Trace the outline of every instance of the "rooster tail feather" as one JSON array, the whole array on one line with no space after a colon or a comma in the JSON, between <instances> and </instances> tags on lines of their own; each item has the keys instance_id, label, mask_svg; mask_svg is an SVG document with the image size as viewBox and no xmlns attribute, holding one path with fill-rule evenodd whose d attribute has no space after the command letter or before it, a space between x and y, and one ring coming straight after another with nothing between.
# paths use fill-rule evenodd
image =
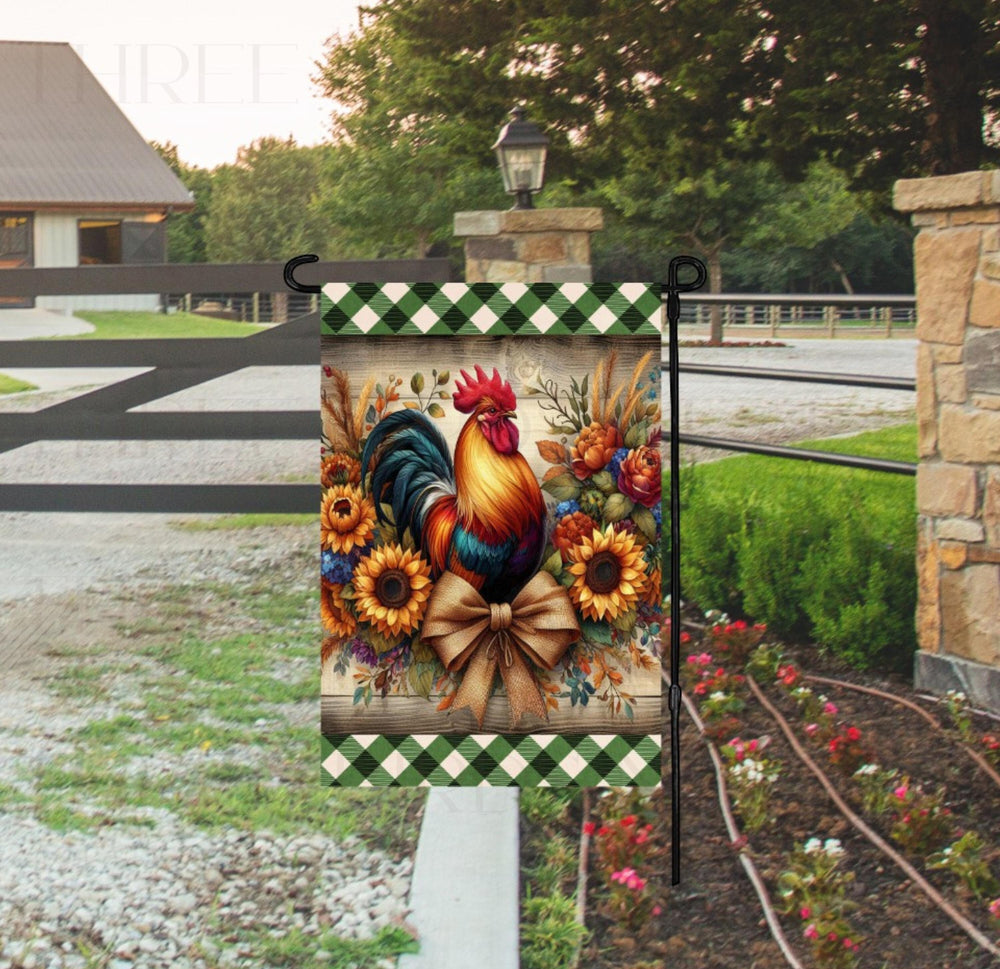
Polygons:
<instances>
[{"instance_id":1,"label":"rooster tail feather","mask_svg":"<svg viewBox=\"0 0 1000 969\"><path fill-rule=\"evenodd\" d=\"M367 439L362 456L362 469L371 469L369 489L374 498L379 522L388 521L381 504L388 503L391 509L394 524L400 534L408 527L418 547L422 545L422 533L428 509L442 495L455 493L454 470L446 441L439 431L423 413L408 409L389 415L377 424Z\"/></svg>"}]
</instances>

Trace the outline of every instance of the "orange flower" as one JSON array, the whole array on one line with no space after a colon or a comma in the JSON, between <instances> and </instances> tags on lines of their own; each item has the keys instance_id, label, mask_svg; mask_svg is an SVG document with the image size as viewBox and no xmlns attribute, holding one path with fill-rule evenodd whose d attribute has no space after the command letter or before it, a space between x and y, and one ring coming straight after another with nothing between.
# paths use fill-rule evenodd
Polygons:
<instances>
[{"instance_id":1,"label":"orange flower","mask_svg":"<svg viewBox=\"0 0 1000 969\"><path fill-rule=\"evenodd\" d=\"M375 512L371 499L363 495L358 487L346 484L333 486L324 492L321 507L321 546L346 555L355 547L362 547L374 536Z\"/></svg>"},{"instance_id":2,"label":"orange flower","mask_svg":"<svg viewBox=\"0 0 1000 969\"><path fill-rule=\"evenodd\" d=\"M604 468L609 462L618 448L623 445L618 428L614 424L604 425L595 421L582 431L571 449L571 463L573 472L578 479L583 480Z\"/></svg>"},{"instance_id":3,"label":"orange flower","mask_svg":"<svg viewBox=\"0 0 1000 969\"><path fill-rule=\"evenodd\" d=\"M370 624L378 632L387 637L396 637L416 631L423 618L431 590L430 565L418 552L403 549L397 543L377 547L359 562L354 573L355 603L359 620Z\"/></svg>"},{"instance_id":4,"label":"orange flower","mask_svg":"<svg viewBox=\"0 0 1000 969\"><path fill-rule=\"evenodd\" d=\"M562 517L556 525L552 537L553 546L561 553L563 562L569 561L570 551L574 546L579 545L583 538L590 535L598 525L592 518L581 511L576 511Z\"/></svg>"},{"instance_id":5,"label":"orange flower","mask_svg":"<svg viewBox=\"0 0 1000 969\"><path fill-rule=\"evenodd\" d=\"M360 462L346 453L338 452L323 456L321 467L321 484L323 488L329 488L339 484L360 484L361 474Z\"/></svg>"},{"instance_id":6,"label":"orange flower","mask_svg":"<svg viewBox=\"0 0 1000 969\"><path fill-rule=\"evenodd\" d=\"M604 531L596 529L571 551L572 563L568 569L576 578L568 593L584 616L597 621L612 620L629 611L646 591L648 583L643 556L644 545L631 533L608 526Z\"/></svg>"},{"instance_id":7,"label":"orange flower","mask_svg":"<svg viewBox=\"0 0 1000 969\"><path fill-rule=\"evenodd\" d=\"M357 628L357 621L349 610L345 601L340 594L344 586L330 583L325 580L321 580L320 614L323 625L333 636L346 638L353 635Z\"/></svg>"},{"instance_id":8,"label":"orange flower","mask_svg":"<svg viewBox=\"0 0 1000 969\"><path fill-rule=\"evenodd\" d=\"M655 561L646 572L648 582L644 597L644 602L653 607L660 607L662 604L662 569L659 561Z\"/></svg>"}]
</instances>

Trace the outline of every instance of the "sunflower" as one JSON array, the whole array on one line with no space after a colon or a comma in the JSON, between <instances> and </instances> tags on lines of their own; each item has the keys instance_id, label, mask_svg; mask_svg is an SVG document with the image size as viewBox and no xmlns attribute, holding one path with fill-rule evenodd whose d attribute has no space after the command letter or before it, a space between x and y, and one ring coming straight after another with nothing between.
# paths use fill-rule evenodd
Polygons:
<instances>
[{"instance_id":1,"label":"sunflower","mask_svg":"<svg viewBox=\"0 0 1000 969\"><path fill-rule=\"evenodd\" d=\"M332 486L324 492L321 505L321 546L340 553L350 552L353 548L363 546L374 536L375 512L371 499L363 495L359 488L348 484Z\"/></svg>"},{"instance_id":2,"label":"sunflower","mask_svg":"<svg viewBox=\"0 0 1000 969\"><path fill-rule=\"evenodd\" d=\"M347 638L356 632L357 622L341 595L343 586L321 580L321 589L320 610L322 623L326 630L334 636Z\"/></svg>"},{"instance_id":3,"label":"sunflower","mask_svg":"<svg viewBox=\"0 0 1000 969\"><path fill-rule=\"evenodd\" d=\"M374 630L386 637L396 637L416 631L423 618L431 589L430 566L417 552L403 549L397 544L388 544L376 548L359 562L354 572L355 605L359 619L370 624Z\"/></svg>"},{"instance_id":4,"label":"sunflower","mask_svg":"<svg viewBox=\"0 0 1000 969\"><path fill-rule=\"evenodd\" d=\"M568 571L576 577L568 592L584 617L598 621L615 619L636 605L648 586L642 545L633 534L625 531L616 531L612 525L603 530L595 528L589 537L585 537L569 551L572 561Z\"/></svg>"}]
</instances>

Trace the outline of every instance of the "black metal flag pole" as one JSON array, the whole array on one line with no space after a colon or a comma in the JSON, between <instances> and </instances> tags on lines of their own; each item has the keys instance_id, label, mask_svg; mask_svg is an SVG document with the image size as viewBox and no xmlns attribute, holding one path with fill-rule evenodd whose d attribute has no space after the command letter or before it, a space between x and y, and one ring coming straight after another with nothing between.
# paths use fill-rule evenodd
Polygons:
<instances>
[{"instance_id":1,"label":"black metal flag pole","mask_svg":"<svg viewBox=\"0 0 1000 969\"><path fill-rule=\"evenodd\" d=\"M677 256L670 261L666 286L669 354L670 456L670 682L668 700L671 723L671 799L672 821L672 885L680 883L680 757L679 716L682 703L680 681L680 506L678 325L680 313L680 293L701 289L707 278L706 266L699 260L690 256ZM693 268L697 274L694 280L683 282L679 280L680 270L685 266Z\"/></svg>"}]
</instances>

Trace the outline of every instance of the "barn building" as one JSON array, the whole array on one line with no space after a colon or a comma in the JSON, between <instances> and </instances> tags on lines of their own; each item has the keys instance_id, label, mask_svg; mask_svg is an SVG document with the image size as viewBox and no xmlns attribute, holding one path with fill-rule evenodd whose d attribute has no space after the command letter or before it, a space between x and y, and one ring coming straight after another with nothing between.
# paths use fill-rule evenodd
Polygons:
<instances>
[{"instance_id":1,"label":"barn building","mask_svg":"<svg viewBox=\"0 0 1000 969\"><path fill-rule=\"evenodd\" d=\"M193 196L137 131L69 44L0 40L0 268L47 267L166 262L166 220L171 213L193 208ZM53 310L96 309L157 309L160 300L157 294L39 297L6 300L7 305L32 306Z\"/></svg>"}]
</instances>

